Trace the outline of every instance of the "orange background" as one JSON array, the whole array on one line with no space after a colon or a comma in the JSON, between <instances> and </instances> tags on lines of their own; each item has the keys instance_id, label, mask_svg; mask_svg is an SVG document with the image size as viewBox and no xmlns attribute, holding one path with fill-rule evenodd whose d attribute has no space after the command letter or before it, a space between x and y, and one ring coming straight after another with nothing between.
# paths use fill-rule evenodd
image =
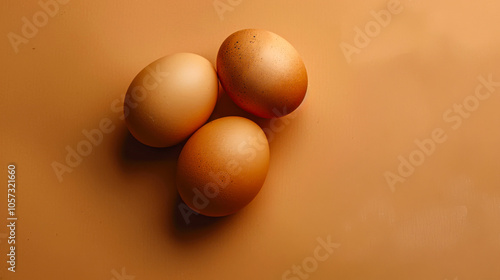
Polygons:
<instances>
[{"instance_id":1,"label":"orange background","mask_svg":"<svg viewBox=\"0 0 500 280\"><path fill-rule=\"evenodd\" d=\"M500 82L499 1L447 1L401 0L402 12L392 15L388 26L370 30L373 37L347 60L340 43L355 45L356 28L374 25L374 12L387 9L388 0L320 1L219 1L232 9L218 14L213 1L72 1L58 5L58 13L15 51L9 40L10 31L22 36L23 16L30 20L43 8L35 1L3 0L1 6L0 83L3 87L0 97L0 174L4 174L1 184L0 225L1 279L117 279L122 272L137 279L281 279L285 272L314 259L319 237L341 245L306 276L310 279L500 279L500 128L500 87L495 87L489 98L473 103L480 76ZM176 160L182 145L167 149L152 149L139 144L129 135L117 107L134 76L150 62L174 52L196 52L214 63L219 46L228 35L242 28L263 28L277 33L293 44L302 56L310 76L307 96L301 107L287 118L283 129L272 134L270 171L262 190L250 205L232 216L216 219L194 216L188 226L177 210L179 199L173 182ZM65 163L67 145L73 149L85 138L81 130L99 129L99 123L108 117L114 127L81 163L58 179L51 163ZM7 271L7 164L17 164L16 273ZM445 137L412 173L391 188L385 177L386 172L397 174L401 156L408 160L412 153L418 157L416 141L430 138L435 129L441 129ZM222 94L213 117L234 114L247 116ZM466 100L475 110L463 117L449 110ZM268 121L252 118L264 128L271 127Z\"/></svg>"}]
</instances>

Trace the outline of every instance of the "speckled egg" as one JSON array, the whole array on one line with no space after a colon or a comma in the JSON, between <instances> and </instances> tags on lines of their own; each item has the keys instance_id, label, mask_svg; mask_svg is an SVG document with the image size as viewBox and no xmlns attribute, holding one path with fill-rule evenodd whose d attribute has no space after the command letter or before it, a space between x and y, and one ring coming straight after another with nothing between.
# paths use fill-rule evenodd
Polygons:
<instances>
[{"instance_id":1,"label":"speckled egg","mask_svg":"<svg viewBox=\"0 0 500 280\"><path fill-rule=\"evenodd\" d=\"M308 84L308 78L306 68L298 52L288 41L276 34L266 30L256 29L245 29L233 33L222 43L217 56L216 66L219 79L223 88L235 103L245 110L257 116L267 118L278 117L290 113L299 107L305 97Z\"/></svg>"}]
</instances>

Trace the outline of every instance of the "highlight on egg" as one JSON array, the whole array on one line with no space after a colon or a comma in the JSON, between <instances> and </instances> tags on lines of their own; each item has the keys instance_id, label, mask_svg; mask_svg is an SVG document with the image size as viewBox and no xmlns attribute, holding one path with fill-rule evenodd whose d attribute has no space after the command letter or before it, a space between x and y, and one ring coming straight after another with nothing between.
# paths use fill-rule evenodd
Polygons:
<instances>
[{"instance_id":1,"label":"highlight on egg","mask_svg":"<svg viewBox=\"0 0 500 280\"><path fill-rule=\"evenodd\" d=\"M177 53L159 59L153 62L140 71L129 86L125 97L123 110L126 124L131 134L139 141L146 145L154 147L168 147L182 142L206 122L213 111L218 97L219 82L214 66L206 59L199 55L191 53Z\"/></svg>"},{"instance_id":2,"label":"highlight on egg","mask_svg":"<svg viewBox=\"0 0 500 280\"><path fill-rule=\"evenodd\" d=\"M259 192L266 178L269 166L269 145L264 131L252 121L241 117L231 116L213 120L202 127L191 136L183 148L179 156L176 174L176 183L178 191L183 201L193 210L204 215L215 217L230 215L241 209L251 202Z\"/></svg>"},{"instance_id":3,"label":"highlight on egg","mask_svg":"<svg viewBox=\"0 0 500 280\"><path fill-rule=\"evenodd\" d=\"M216 65L219 80L224 90L239 107L259 117L268 118L281 117L275 113L284 111L290 113L297 109L304 99L307 91L308 79L306 68L297 50L285 39L270 31L259 29L244 29L231 34L222 44L217 54Z\"/></svg>"}]
</instances>

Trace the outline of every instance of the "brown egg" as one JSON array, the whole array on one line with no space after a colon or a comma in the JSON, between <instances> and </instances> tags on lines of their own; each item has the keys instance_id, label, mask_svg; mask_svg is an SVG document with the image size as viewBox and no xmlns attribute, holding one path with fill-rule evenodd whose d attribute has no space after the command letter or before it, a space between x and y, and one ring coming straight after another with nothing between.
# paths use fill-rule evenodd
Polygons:
<instances>
[{"instance_id":1,"label":"brown egg","mask_svg":"<svg viewBox=\"0 0 500 280\"><path fill-rule=\"evenodd\" d=\"M161 58L153 62L143 69L134 79L128 89L124 104L124 113L126 123L131 134L142 143L154 147L166 147L174 145L184 140L206 122L214 109L218 95L218 79L213 65L206 59L198 55L190 53L179 53Z\"/></svg>"},{"instance_id":2,"label":"brown egg","mask_svg":"<svg viewBox=\"0 0 500 280\"><path fill-rule=\"evenodd\" d=\"M176 179L177 186L180 196L187 205L195 211L202 214L215 217L228 215L236 212L252 201L260 190L265 180L269 165L269 146L263 130L255 123L245 118L239 117L224 117L210 122L202 127L192 135L183 148L178 160Z\"/></svg>"},{"instance_id":3,"label":"brown egg","mask_svg":"<svg viewBox=\"0 0 500 280\"><path fill-rule=\"evenodd\" d=\"M254 29L244 29L236 32L229 36L222 44L219 50L216 63L217 71L222 87L236 104L245 110L257 116L266 118L279 117L283 115L283 111L289 113L293 111L301 104L307 91L308 79L305 66L299 54L291 44L278 35L266 30Z\"/></svg>"}]
</instances>

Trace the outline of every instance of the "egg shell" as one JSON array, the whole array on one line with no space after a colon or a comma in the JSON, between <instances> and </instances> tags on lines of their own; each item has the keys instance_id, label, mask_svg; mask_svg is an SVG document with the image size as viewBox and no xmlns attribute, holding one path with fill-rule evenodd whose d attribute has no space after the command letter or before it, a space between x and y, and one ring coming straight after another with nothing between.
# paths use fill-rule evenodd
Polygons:
<instances>
[{"instance_id":1,"label":"egg shell","mask_svg":"<svg viewBox=\"0 0 500 280\"><path fill-rule=\"evenodd\" d=\"M179 156L176 174L176 182L179 193L184 202L195 211L204 215L213 217L229 215L241 209L253 200L260 190L265 180L269 165L269 147L267 139L262 129L255 123L245 118L232 116L214 120L205 125L192 135L183 148Z\"/></svg>"},{"instance_id":2,"label":"egg shell","mask_svg":"<svg viewBox=\"0 0 500 280\"><path fill-rule=\"evenodd\" d=\"M125 120L129 130L134 137L144 144L154 147L168 147L179 143L184 140L206 122L214 109L218 95L219 84L214 66L205 58L196 54L188 53L177 53L156 60L140 71L129 86L124 102L124 110Z\"/></svg>"},{"instance_id":3,"label":"egg shell","mask_svg":"<svg viewBox=\"0 0 500 280\"><path fill-rule=\"evenodd\" d=\"M276 34L266 30L258 29L244 29L231 34L222 44L218 52L216 63L217 71L222 87L237 105L247 111L257 116L265 118L280 117L284 111L288 114L297 109L305 97L307 91L308 79L306 68L298 52L288 41Z\"/></svg>"}]
</instances>

